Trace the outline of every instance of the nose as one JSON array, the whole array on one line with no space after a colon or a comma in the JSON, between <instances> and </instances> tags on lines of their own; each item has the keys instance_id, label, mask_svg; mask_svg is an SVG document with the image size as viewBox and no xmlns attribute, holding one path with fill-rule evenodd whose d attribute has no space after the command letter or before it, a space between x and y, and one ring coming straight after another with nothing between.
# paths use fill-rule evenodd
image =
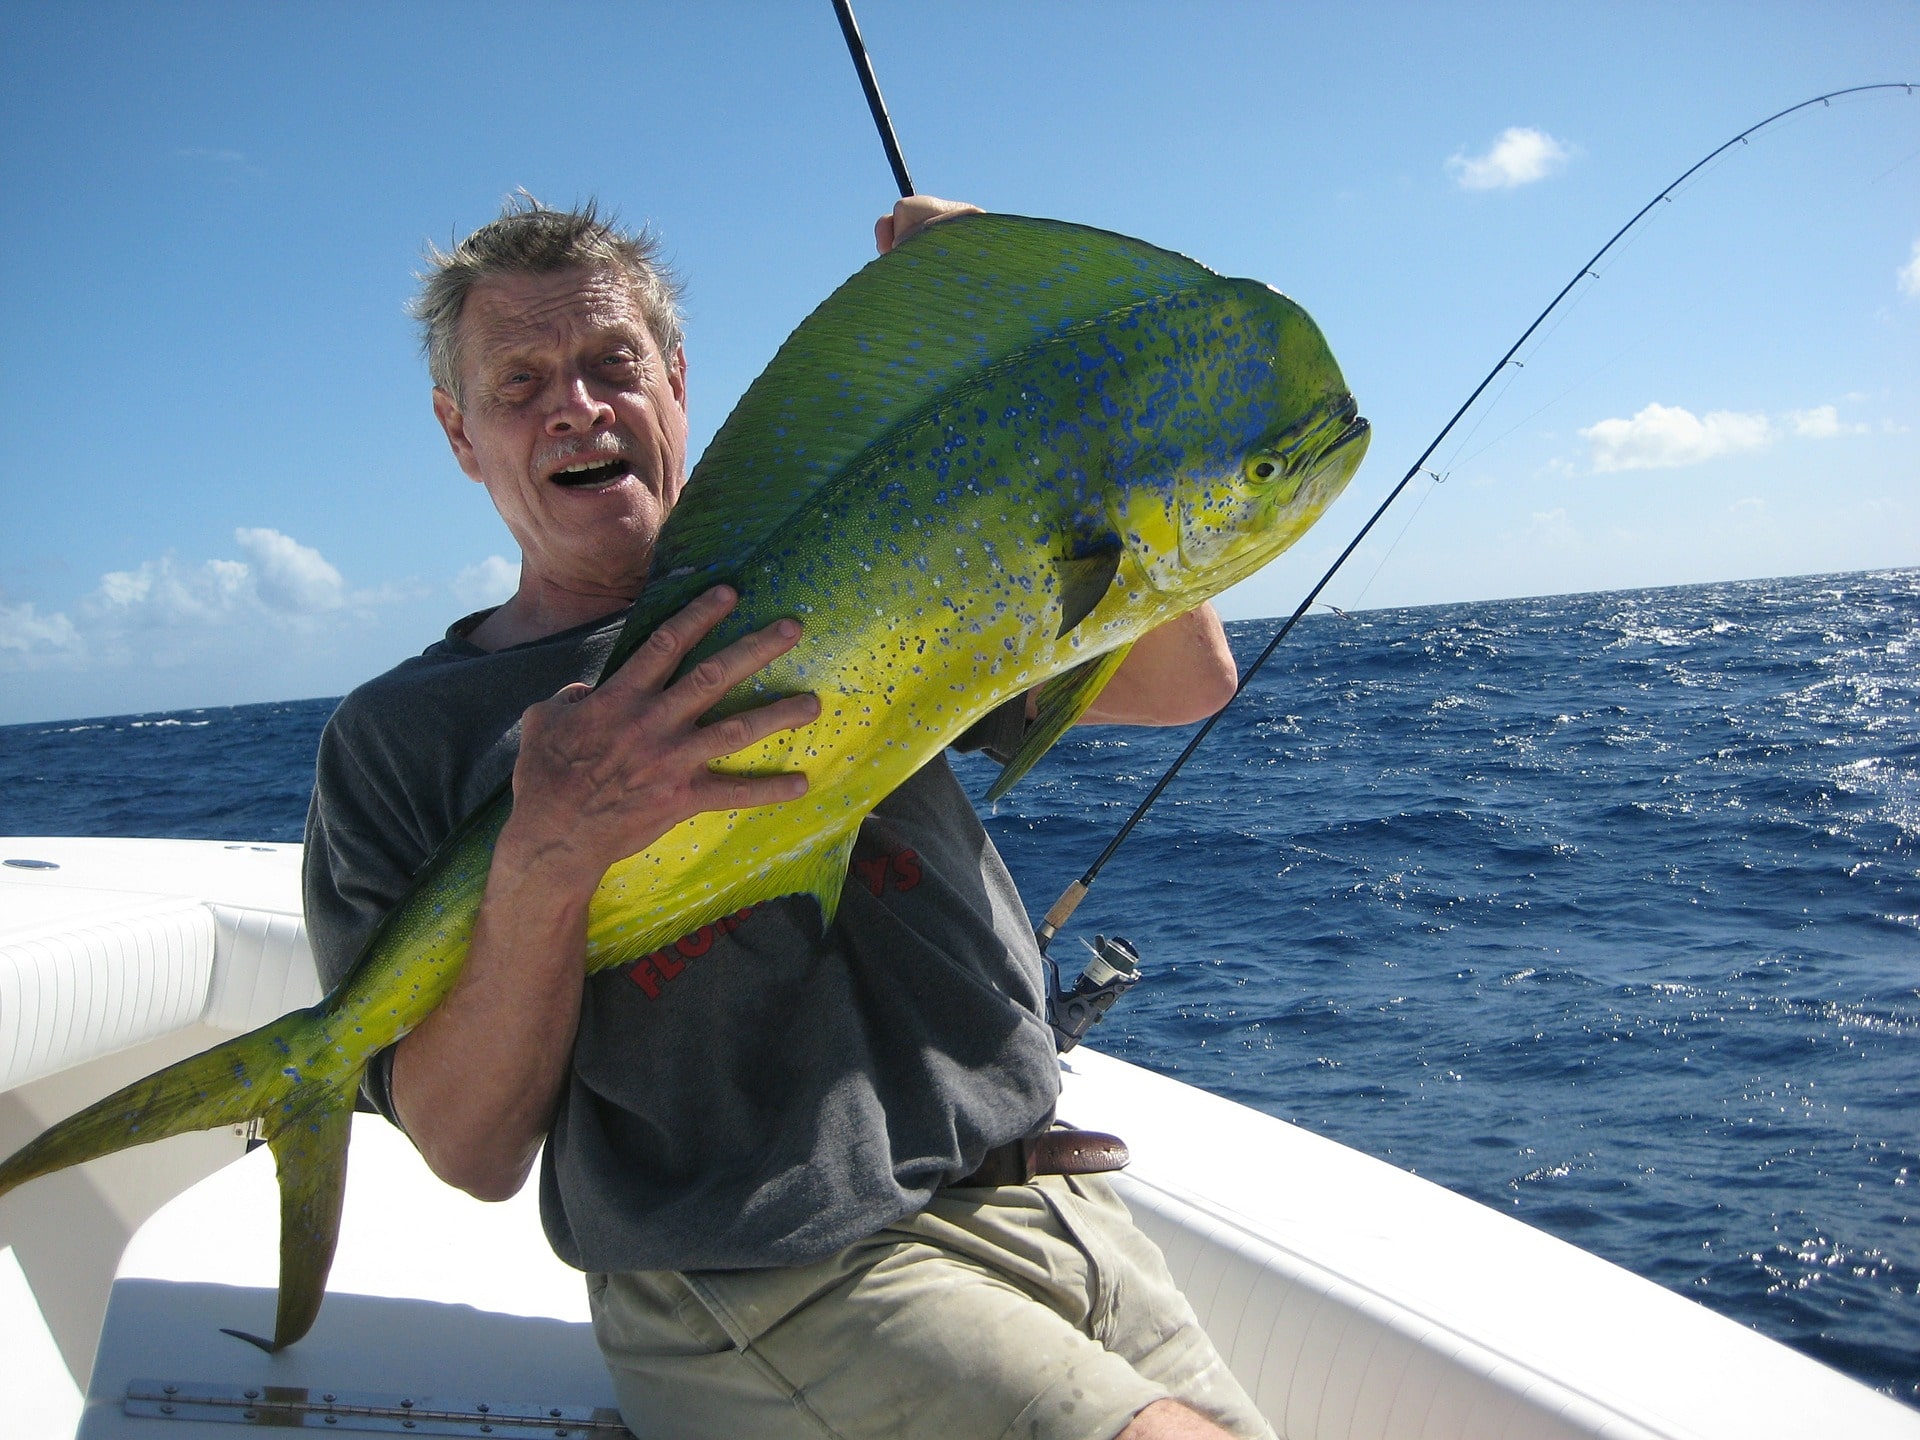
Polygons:
<instances>
[{"instance_id":1,"label":"nose","mask_svg":"<svg viewBox=\"0 0 1920 1440\"><path fill-rule=\"evenodd\" d=\"M585 377L577 374L563 378L547 418L546 429L550 435L590 434L612 425L614 414L611 405L596 395Z\"/></svg>"}]
</instances>

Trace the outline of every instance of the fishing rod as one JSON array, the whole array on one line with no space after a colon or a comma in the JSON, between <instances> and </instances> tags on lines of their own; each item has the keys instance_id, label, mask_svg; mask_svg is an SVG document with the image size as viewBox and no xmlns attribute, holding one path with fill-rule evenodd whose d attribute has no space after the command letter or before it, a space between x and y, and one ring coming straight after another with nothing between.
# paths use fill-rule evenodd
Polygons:
<instances>
[{"instance_id":1,"label":"fishing rod","mask_svg":"<svg viewBox=\"0 0 1920 1440\"><path fill-rule=\"evenodd\" d=\"M1746 128L1703 156L1648 201L1588 259L1510 346L1419 455L1247 669L1226 705L1203 723L1081 878L1070 884L1036 928L1036 938L1044 957L1050 942L1082 902L1101 871L1226 713L1370 532L1418 474L1427 472L1427 461L1496 378L1515 360L1516 354L1584 279L1599 279L1595 268L1631 230L1689 179L1735 145L1746 144L1752 135L1799 111L1849 95L1900 89L1912 96L1915 82L1886 82L1837 89L1787 107ZM1070 1018L1079 1024L1077 1034L1055 1022L1056 1036L1063 1050L1070 1048L1140 976L1137 953L1123 940L1119 957L1111 953L1116 941L1096 936L1094 957L1080 981L1064 996L1069 1006L1084 996L1084 1002Z\"/></svg>"},{"instance_id":2,"label":"fishing rod","mask_svg":"<svg viewBox=\"0 0 1920 1440\"><path fill-rule=\"evenodd\" d=\"M1088 894L1099 875L1168 786L1366 538L1416 477L1427 470L1427 462L1503 370L1518 363L1515 356L1585 279L1599 279L1595 267L1660 204L1671 201L1675 191L1721 155L1788 116L1817 105L1830 108L1832 100L1858 94L1902 89L1911 97L1917 82L1884 82L1837 89L1791 105L1742 130L1701 157L1636 211L1572 276L1495 363L1417 457L1246 670L1225 706L1204 722L1081 877L1066 888L1035 929L1035 940L1051 971L1049 1016L1061 1051L1069 1050L1141 976L1138 953L1121 937L1096 936L1087 969L1071 989L1062 991L1057 964L1048 953L1048 946ZM832 0L903 198L914 192L848 0Z\"/></svg>"},{"instance_id":3,"label":"fishing rod","mask_svg":"<svg viewBox=\"0 0 1920 1440\"><path fill-rule=\"evenodd\" d=\"M833 0L833 5L843 36L862 86L866 100L902 198L910 198L916 193L875 76L849 0Z\"/></svg>"}]
</instances>

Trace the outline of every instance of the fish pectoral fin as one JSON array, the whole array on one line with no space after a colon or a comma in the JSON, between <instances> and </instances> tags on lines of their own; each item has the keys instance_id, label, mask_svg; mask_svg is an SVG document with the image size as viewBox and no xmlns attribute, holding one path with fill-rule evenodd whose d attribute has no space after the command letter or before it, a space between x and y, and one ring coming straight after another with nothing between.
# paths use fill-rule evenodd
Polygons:
<instances>
[{"instance_id":1,"label":"fish pectoral fin","mask_svg":"<svg viewBox=\"0 0 1920 1440\"><path fill-rule=\"evenodd\" d=\"M1040 690L1037 715L1023 740L986 793L989 803L1001 799L1092 704L1131 650L1131 642L1087 661L1048 681Z\"/></svg>"},{"instance_id":2,"label":"fish pectoral fin","mask_svg":"<svg viewBox=\"0 0 1920 1440\"><path fill-rule=\"evenodd\" d=\"M280 1271L274 1335L271 1341L235 1330L226 1331L273 1354L306 1336L318 1314L338 1239L345 1188L354 1092L328 1089L315 1104L292 1106L270 1118L268 1138L276 1163L281 1200Z\"/></svg>"},{"instance_id":3,"label":"fish pectoral fin","mask_svg":"<svg viewBox=\"0 0 1920 1440\"><path fill-rule=\"evenodd\" d=\"M1055 639L1064 638L1093 610L1111 587L1122 552L1118 541L1114 540L1110 545L1092 553L1070 558L1056 558L1054 563L1062 615Z\"/></svg>"}]
</instances>

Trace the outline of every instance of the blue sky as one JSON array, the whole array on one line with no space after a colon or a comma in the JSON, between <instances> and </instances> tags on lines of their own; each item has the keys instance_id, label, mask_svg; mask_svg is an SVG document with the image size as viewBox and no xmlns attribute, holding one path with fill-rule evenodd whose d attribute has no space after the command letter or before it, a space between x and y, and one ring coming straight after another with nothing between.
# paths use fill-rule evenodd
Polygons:
<instances>
[{"instance_id":1,"label":"blue sky","mask_svg":"<svg viewBox=\"0 0 1920 1440\"><path fill-rule=\"evenodd\" d=\"M660 230L688 284L696 448L795 322L871 253L870 225L893 191L827 3L609 3L528 6L100 5L0 9L0 182L8 201L0 307L0 723L336 694L437 637L450 618L498 596L517 561L509 537L446 453L403 307L421 246L482 224L517 186L553 203L591 196ZM1232 617L1285 613L1525 322L1609 233L1697 156L1755 119L1825 89L1920 78L1920 26L1910 3L1539 6L863 2L859 14L916 179L927 192L1122 230L1281 287L1319 319L1376 434L1354 487L1297 551L1225 599ZM1447 483L1417 487L1327 594L1348 609L1920 563L1920 98L1881 94L1803 113L1720 162L1651 220L1437 458Z\"/></svg>"}]
</instances>

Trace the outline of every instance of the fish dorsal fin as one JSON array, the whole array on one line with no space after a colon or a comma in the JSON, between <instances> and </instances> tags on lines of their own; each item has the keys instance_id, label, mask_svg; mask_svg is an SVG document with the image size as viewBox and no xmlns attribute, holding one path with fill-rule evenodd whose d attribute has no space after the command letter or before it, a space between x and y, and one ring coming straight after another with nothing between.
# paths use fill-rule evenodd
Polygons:
<instances>
[{"instance_id":1,"label":"fish dorsal fin","mask_svg":"<svg viewBox=\"0 0 1920 1440\"><path fill-rule=\"evenodd\" d=\"M1085 662L1055 677L1041 688L1035 720L1023 740L985 794L986 801L993 802L1003 797L1088 709L1128 655L1131 642Z\"/></svg>"},{"instance_id":2,"label":"fish dorsal fin","mask_svg":"<svg viewBox=\"0 0 1920 1440\"><path fill-rule=\"evenodd\" d=\"M694 470L657 542L651 579L608 663L609 674L657 625L701 591L723 580L815 493L838 479L860 455L898 427L986 368L1069 328L1150 299L1219 283L1218 275L1189 258L1114 233L1058 221L1005 215L968 215L941 222L854 274L797 327L733 409Z\"/></svg>"}]
</instances>

